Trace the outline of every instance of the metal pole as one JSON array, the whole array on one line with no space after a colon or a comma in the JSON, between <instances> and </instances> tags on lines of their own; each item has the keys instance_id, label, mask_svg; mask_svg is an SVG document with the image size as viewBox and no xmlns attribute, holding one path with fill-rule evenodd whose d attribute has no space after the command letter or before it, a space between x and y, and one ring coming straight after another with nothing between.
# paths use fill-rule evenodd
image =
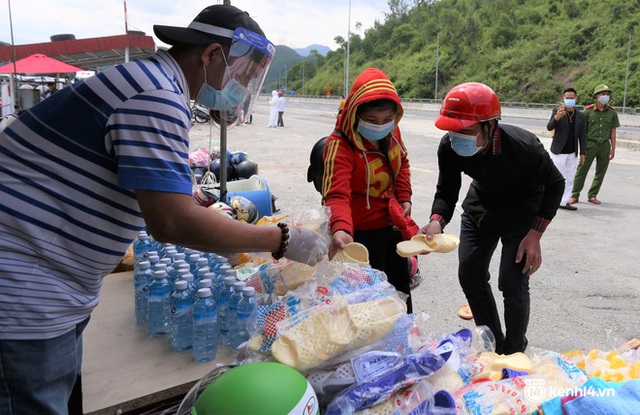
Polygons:
<instances>
[{"instance_id":1,"label":"metal pole","mask_svg":"<svg viewBox=\"0 0 640 415\"><path fill-rule=\"evenodd\" d=\"M351 5L351 0L349 0L348 24L347 41L346 59L345 72L345 85L344 89L345 91L344 96L347 97L349 90L349 77L350 45L350 27Z\"/></svg>"},{"instance_id":2,"label":"metal pole","mask_svg":"<svg viewBox=\"0 0 640 415\"><path fill-rule=\"evenodd\" d=\"M439 61L439 32L436 32L437 36L436 41L437 46L436 55L436 62L435 83L435 93L434 98L437 102L438 96L438 81Z\"/></svg>"},{"instance_id":3,"label":"metal pole","mask_svg":"<svg viewBox=\"0 0 640 415\"><path fill-rule=\"evenodd\" d=\"M219 115L220 117L220 186L220 201L226 203L227 185L227 165L229 161L227 159L227 111L221 110Z\"/></svg>"},{"instance_id":4,"label":"metal pole","mask_svg":"<svg viewBox=\"0 0 640 415\"><path fill-rule=\"evenodd\" d=\"M302 64L302 96L304 96L304 84L305 78L304 74L305 66L305 61L303 57Z\"/></svg>"},{"instance_id":5,"label":"metal pole","mask_svg":"<svg viewBox=\"0 0 640 415\"><path fill-rule=\"evenodd\" d=\"M226 203L227 187L227 163L229 162L226 157L227 153L227 111L220 111L220 156L221 160L220 167L220 200ZM225 5L231 5L230 0L224 0L223 3Z\"/></svg>"},{"instance_id":6,"label":"metal pole","mask_svg":"<svg viewBox=\"0 0 640 415\"><path fill-rule=\"evenodd\" d=\"M19 113L21 111L20 100L18 96L18 89L16 83L17 70L16 61L16 55L14 39L12 21L11 4L10 0L8 0L8 6L10 25L11 36L12 54L14 71L12 74L10 82L10 92L12 97L13 103L14 108L11 108L11 113L15 113L15 108L17 107Z\"/></svg>"},{"instance_id":7,"label":"metal pole","mask_svg":"<svg viewBox=\"0 0 640 415\"><path fill-rule=\"evenodd\" d=\"M631 37L631 31L628 32L629 36L628 49L627 64L626 69L625 84L624 89L623 108L623 112L624 112L626 108L627 92L628 81L630 62Z\"/></svg>"}]
</instances>

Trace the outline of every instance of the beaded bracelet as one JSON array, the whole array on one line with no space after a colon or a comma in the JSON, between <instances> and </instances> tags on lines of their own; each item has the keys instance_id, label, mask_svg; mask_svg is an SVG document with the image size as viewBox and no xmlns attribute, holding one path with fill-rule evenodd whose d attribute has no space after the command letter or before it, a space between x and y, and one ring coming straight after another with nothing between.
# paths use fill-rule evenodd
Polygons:
<instances>
[{"instance_id":1,"label":"beaded bracelet","mask_svg":"<svg viewBox=\"0 0 640 415\"><path fill-rule=\"evenodd\" d=\"M272 253L272 255L275 260L279 260L284 257L288 247L289 243L289 228L287 224L283 222L281 222L276 225L281 229L281 242L278 249L275 253Z\"/></svg>"}]
</instances>

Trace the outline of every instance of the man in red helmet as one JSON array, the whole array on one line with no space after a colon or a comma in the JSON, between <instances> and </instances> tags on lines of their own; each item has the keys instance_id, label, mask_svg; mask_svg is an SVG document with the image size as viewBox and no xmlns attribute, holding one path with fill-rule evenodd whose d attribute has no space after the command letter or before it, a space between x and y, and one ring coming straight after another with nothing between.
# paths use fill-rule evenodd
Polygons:
<instances>
[{"instance_id":1,"label":"man in red helmet","mask_svg":"<svg viewBox=\"0 0 640 415\"><path fill-rule=\"evenodd\" d=\"M527 346L526 334L530 311L529 278L542 265L540 238L557 211L564 188L564 179L536 136L518 127L498 124L501 113L499 98L492 89L482 83L470 82L458 85L447 94L435 123L436 127L448 131L439 144L438 154L439 174L430 223L420 230L428 239L441 232L452 217L462 183L462 172L473 179L462 205L459 257L459 280L472 312L476 325L486 325L492 330L496 341L496 352L500 354L523 352ZM500 318L490 284L489 264L499 241L502 243L498 281L504 300L506 334L502 331Z\"/></svg>"}]
</instances>

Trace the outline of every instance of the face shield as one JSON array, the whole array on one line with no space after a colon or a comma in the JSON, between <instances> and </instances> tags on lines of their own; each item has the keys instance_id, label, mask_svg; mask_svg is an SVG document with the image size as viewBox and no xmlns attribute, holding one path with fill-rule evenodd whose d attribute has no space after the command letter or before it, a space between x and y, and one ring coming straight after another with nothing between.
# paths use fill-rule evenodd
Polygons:
<instances>
[{"instance_id":1,"label":"face shield","mask_svg":"<svg viewBox=\"0 0 640 415\"><path fill-rule=\"evenodd\" d=\"M213 119L217 121L224 119L230 124L236 122L244 111L245 118L250 113L258 96L276 48L269 40L258 34L242 28L237 28L233 33L233 38L226 61L226 67L220 90L216 90L205 82L197 97L196 102L212 110Z\"/></svg>"}]
</instances>

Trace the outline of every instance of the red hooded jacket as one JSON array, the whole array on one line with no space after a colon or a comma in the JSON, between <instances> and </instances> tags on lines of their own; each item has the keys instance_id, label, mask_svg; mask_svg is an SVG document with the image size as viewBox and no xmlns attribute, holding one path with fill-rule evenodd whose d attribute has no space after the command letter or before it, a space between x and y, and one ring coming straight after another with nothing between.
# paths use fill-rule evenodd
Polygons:
<instances>
[{"instance_id":1,"label":"red hooded jacket","mask_svg":"<svg viewBox=\"0 0 640 415\"><path fill-rule=\"evenodd\" d=\"M335 131L329 136L324 149L323 203L331 209L330 224L332 233L342 229L352 235L355 230L367 230L384 228L391 225L389 206L390 199L395 198L399 203L410 202L412 193L407 151L402 140L398 124L403 115L401 100L389 78L381 70L370 68L362 72L355 81L349 95L346 100L342 114L338 118ZM385 155L357 132L357 120L356 113L358 106L363 103L387 98L398 104L395 122L397 127L384 139L388 144L389 150Z\"/></svg>"}]
</instances>

